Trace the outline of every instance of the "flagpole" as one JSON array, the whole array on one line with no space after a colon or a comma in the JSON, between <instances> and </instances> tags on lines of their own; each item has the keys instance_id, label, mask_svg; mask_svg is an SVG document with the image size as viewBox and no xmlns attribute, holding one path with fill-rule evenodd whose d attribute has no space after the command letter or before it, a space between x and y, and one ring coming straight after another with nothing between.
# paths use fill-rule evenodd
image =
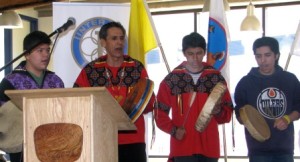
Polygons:
<instances>
[{"instance_id":1,"label":"flagpole","mask_svg":"<svg viewBox=\"0 0 300 162\"><path fill-rule=\"evenodd\" d=\"M284 71L285 70L287 70L291 57L294 53L295 47L297 42L298 42L300 35L299 37L300 33L300 20L298 26L295 36L295 38L291 47L291 49L286 63Z\"/></svg>"},{"instance_id":2,"label":"flagpole","mask_svg":"<svg viewBox=\"0 0 300 162\"><path fill-rule=\"evenodd\" d=\"M170 72L171 72L170 68L168 63L163 49L159 38L158 35L158 34L155 27L152 17L149 11L148 5L145 0L143 0L144 5L148 16L155 35L155 37L157 41L158 47L159 47L164 61L167 69L169 73Z\"/></svg>"},{"instance_id":3,"label":"flagpole","mask_svg":"<svg viewBox=\"0 0 300 162\"><path fill-rule=\"evenodd\" d=\"M224 161L227 162L227 149L226 138L225 125L224 123L222 126L223 130L222 128L223 132L223 141L224 155Z\"/></svg>"},{"instance_id":4,"label":"flagpole","mask_svg":"<svg viewBox=\"0 0 300 162\"><path fill-rule=\"evenodd\" d=\"M209 12L209 20L208 24L210 24L210 19L212 18L216 19L219 23L221 23L224 29L225 29L226 41L227 42L228 42L228 38L229 32L227 24L227 20L225 14L224 7L224 3L220 3L219 4L219 0L207 0L205 1L210 1ZM222 127L223 140L224 158L224 162L227 162L227 148L226 137L226 133L225 124L223 124ZM227 52L226 57L226 61L223 67L219 70L225 78L225 80L229 82L229 77L226 71L228 67L228 49L226 46ZM210 34L208 34L208 43L210 40ZM221 12L222 16L221 18L220 16L220 10ZM209 45L207 50L209 51L210 47ZM224 74L222 71L225 71L225 76ZM223 0L222 0L222 2L225 1ZM213 7L213 11L212 9Z\"/></svg>"},{"instance_id":5,"label":"flagpole","mask_svg":"<svg viewBox=\"0 0 300 162\"><path fill-rule=\"evenodd\" d=\"M291 57L292 54L290 53L288 56L286 64L284 70L286 71L288 67Z\"/></svg>"}]
</instances>

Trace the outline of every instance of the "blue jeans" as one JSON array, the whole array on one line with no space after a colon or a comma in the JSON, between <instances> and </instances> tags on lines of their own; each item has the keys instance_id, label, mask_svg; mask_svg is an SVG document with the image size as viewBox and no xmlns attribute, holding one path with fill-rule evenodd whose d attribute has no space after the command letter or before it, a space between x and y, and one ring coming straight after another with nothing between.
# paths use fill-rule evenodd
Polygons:
<instances>
[{"instance_id":1,"label":"blue jeans","mask_svg":"<svg viewBox=\"0 0 300 162\"><path fill-rule=\"evenodd\" d=\"M269 156L271 155L267 156L249 156L249 162L294 162L294 159L293 154L288 154L284 155L277 155Z\"/></svg>"}]
</instances>

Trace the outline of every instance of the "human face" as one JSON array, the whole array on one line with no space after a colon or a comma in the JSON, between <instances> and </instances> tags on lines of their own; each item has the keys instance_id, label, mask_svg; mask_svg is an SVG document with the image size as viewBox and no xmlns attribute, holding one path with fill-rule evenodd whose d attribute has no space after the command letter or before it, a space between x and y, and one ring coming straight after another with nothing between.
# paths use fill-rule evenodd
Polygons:
<instances>
[{"instance_id":1,"label":"human face","mask_svg":"<svg viewBox=\"0 0 300 162\"><path fill-rule=\"evenodd\" d=\"M38 76L40 76L42 73L47 67L49 63L50 57L50 46L47 44L42 44L38 46L37 47L30 51L30 53L25 56L26 60L26 69L31 72Z\"/></svg>"},{"instance_id":2,"label":"human face","mask_svg":"<svg viewBox=\"0 0 300 162\"><path fill-rule=\"evenodd\" d=\"M108 57L118 58L123 57L124 52L123 52L125 41L125 36L121 29L116 27L111 27L113 28L109 28L108 30L106 39L101 39L101 44L106 50Z\"/></svg>"},{"instance_id":3,"label":"human face","mask_svg":"<svg viewBox=\"0 0 300 162\"><path fill-rule=\"evenodd\" d=\"M189 71L193 72L197 72L201 70L202 70L203 66L202 62L205 55L205 51L201 47L191 48L192 47L188 48L184 51L184 56L186 57L187 63L186 67Z\"/></svg>"},{"instance_id":4,"label":"human face","mask_svg":"<svg viewBox=\"0 0 300 162\"><path fill-rule=\"evenodd\" d=\"M273 74L273 73L275 69L275 63L278 58L279 55L274 53L270 48L269 46L264 46L257 48L255 51L255 57L257 64L258 64L260 73L264 75L269 75Z\"/></svg>"}]
</instances>

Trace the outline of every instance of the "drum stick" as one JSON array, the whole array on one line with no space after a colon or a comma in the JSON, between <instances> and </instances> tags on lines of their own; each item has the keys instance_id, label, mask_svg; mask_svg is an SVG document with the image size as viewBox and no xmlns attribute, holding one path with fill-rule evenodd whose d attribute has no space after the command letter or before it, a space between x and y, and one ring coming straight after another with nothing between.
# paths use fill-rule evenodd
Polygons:
<instances>
[{"instance_id":1,"label":"drum stick","mask_svg":"<svg viewBox=\"0 0 300 162\"><path fill-rule=\"evenodd\" d=\"M266 109L271 117L274 118L275 118L275 117L272 112L270 108L271 107L266 107Z\"/></svg>"},{"instance_id":2,"label":"drum stick","mask_svg":"<svg viewBox=\"0 0 300 162\"><path fill-rule=\"evenodd\" d=\"M185 124L187 120L191 107L194 101L196 96L196 92L192 91L194 92L191 92L192 94L189 101L191 101L189 103L189 107L187 112L185 116L185 118L182 126L184 127Z\"/></svg>"}]
</instances>

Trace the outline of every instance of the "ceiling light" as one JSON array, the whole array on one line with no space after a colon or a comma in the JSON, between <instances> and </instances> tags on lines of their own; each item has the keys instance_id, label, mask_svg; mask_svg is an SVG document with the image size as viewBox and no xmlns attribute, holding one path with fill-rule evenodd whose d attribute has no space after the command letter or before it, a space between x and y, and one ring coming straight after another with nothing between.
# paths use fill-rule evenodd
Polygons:
<instances>
[{"instance_id":1,"label":"ceiling light","mask_svg":"<svg viewBox=\"0 0 300 162\"><path fill-rule=\"evenodd\" d=\"M10 10L8 11L4 11L1 13L0 14L0 27L9 28L22 28L23 26L23 25L22 21L20 17L15 11Z\"/></svg>"},{"instance_id":2,"label":"ceiling light","mask_svg":"<svg viewBox=\"0 0 300 162\"><path fill-rule=\"evenodd\" d=\"M202 12L209 12L210 8L210 0L205 0L203 7ZM225 11L229 11L230 9L230 8L229 4L227 0L223 0L224 9Z\"/></svg>"},{"instance_id":3,"label":"ceiling light","mask_svg":"<svg viewBox=\"0 0 300 162\"><path fill-rule=\"evenodd\" d=\"M250 1L249 5L247 7L247 15L242 22L240 29L242 31L260 31L260 23L258 19L254 14L254 10L255 8L251 1Z\"/></svg>"}]
</instances>

